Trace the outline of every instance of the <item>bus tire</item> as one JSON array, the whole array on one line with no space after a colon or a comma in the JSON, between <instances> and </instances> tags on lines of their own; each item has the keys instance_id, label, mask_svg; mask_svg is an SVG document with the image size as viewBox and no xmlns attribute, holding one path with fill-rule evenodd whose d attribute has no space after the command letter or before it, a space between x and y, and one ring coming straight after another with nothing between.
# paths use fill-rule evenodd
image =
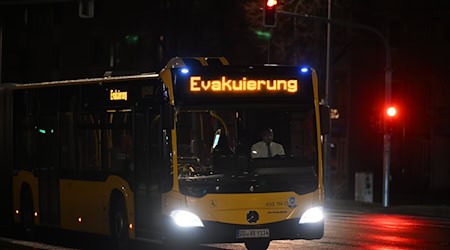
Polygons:
<instances>
[{"instance_id":1,"label":"bus tire","mask_svg":"<svg viewBox=\"0 0 450 250\"><path fill-rule=\"evenodd\" d=\"M31 190L26 184L22 189L20 199L20 207L21 215L20 226L20 230L27 241L28 240L34 240L35 236L34 210L33 201Z\"/></svg>"},{"instance_id":2,"label":"bus tire","mask_svg":"<svg viewBox=\"0 0 450 250\"><path fill-rule=\"evenodd\" d=\"M270 241L271 240L261 239L252 239L244 242L247 249L250 250L265 250L269 247Z\"/></svg>"},{"instance_id":3,"label":"bus tire","mask_svg":"<svg viewBox=\"0 0 450 250\"><path fill-rule=\"evenodd\" d=\"M118 249L127 249L129 244L128 227L128 221L127 212L124 199L122 195L117 193L113 193L111 197L110 208L110 232L112 240L113 248Z\"/></svg>"}]
</instances>

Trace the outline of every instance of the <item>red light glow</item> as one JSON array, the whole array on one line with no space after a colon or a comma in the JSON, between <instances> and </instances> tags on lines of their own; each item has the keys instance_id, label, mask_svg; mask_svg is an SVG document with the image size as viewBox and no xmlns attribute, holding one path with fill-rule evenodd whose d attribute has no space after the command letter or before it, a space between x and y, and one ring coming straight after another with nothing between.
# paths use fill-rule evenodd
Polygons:
<instances>
[{"instance_id":1,"label":"red light glow","mask_svg":"<svg viewBox=\"0 0 450 250\"><path fill-rule=\"evenodd\" d=\"M390 250L405 249L405 246L413 248L418 245L423 244L421 240L411 236L415 232L422 226L423 222L413 219L412 217L395 215L373 215L366 215L364 218L370 226L378 228L382 234L373 234L368 237L367 241L374 243L363 248L374 250Z\"/></svg>"},{"instance_id":2,"label":"red light glow","mask_svg":"<svg viewBox=\"0 0 450 250\"><path fill-rule=\"evenodd\" d=\"M266 6L270 8L272 8L276 6L277 4L277 0L267 0L266 2Z\"/></svg>"},{"instance_id":3,"label":"red light glow","mask_svg":"<svg viewBox=\"0 0 450 250\"><path fill-rule=\"evenodd\" d=\"M389 117L392 117L396 116L397 112L396 108L394 107L389 107L386 112Z\"/></svg>"}]
</instances>

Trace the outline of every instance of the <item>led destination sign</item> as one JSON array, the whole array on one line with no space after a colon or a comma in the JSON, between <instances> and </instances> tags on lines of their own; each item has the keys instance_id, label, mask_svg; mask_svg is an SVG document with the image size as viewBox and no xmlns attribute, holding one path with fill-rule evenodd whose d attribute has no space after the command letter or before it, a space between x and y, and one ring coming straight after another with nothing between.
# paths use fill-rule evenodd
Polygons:
<instances>
[{"instance_id":1,"label":"led destination sign","mask_svg":"<svg viewBox=\"0 0 450 250\"><path fill-rule=\"evenodd\" d=\"M116 101L120 100L127 101L128 99L128 95L127 91L123 91L116 89L112 90L111 88L110 93L110 100L112 101Z\"/></svg>"},{"instance_id":2,"label":"led destination sign","mask_svg":"<svg viewBox=\"0 0 450 250\"><path fill-rule=\"evenodd\" d=\"M244 77L236 79L229 78L225 76L222 76L216 79L204 79L200 76L191 76L189 79L189 92L205 93L214 92L220 93L219 92L237 93L239 92L243 93L252 92L275 92L280 93L284 92L291 93L297 93L299 90L298 79L268 79L250 78Z\"/></svg>"},{"instance_id":3,"label":"led destination sign","mask_svg":"<svg viewBox=\"0 0 450 250\"><path fill-rule=\"evenodd\" d=\"M265 103L288 104L305 104L312 103L313 97L313 80L310 73L300 71L300 67L292 66L228 66L224 67L195 67L182 71L186 68L177 68L173 70L174 92L174 103L184 105L209 105L213 103L227 105Z\"/></svg>"}]
</instances>

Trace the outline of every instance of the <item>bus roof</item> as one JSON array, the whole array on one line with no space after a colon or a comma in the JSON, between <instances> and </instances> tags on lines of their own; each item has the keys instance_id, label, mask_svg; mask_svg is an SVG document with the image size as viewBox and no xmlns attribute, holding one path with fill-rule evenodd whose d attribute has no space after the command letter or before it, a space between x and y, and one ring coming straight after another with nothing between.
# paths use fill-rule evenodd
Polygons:
<instances>
[{"instance_id":1,"label":"bus roof","mask_svg":"<svg viewBox=\"0 0 450 250\"><path fill-rule=\"evenodd\" d=\"M158 73L143 73L141 74L130 75L124 76L110 76L94 78L90 78L69 80L53 81L33 83L27 83L23 84L13 83L1 84L0 87L18 89L31 89L49 87L67 86L74 85L85 85L101 83L107 83L127 81L137 80L154 79L160 78Z\"/></svg>"}]
</instances>

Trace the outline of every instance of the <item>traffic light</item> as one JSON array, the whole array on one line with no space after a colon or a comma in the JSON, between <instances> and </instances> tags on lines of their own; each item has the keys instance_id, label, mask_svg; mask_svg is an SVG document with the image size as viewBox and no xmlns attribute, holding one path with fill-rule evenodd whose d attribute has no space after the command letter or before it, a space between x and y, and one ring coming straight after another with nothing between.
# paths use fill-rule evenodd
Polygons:
<instances>
[{"instance_id":1,"label":"traffic light","mask_svg":"<svg viewBox=\"0 0 450 250\"><path fill-rule=\"evenodd\" d=\"M397 108L393 106L390 106L385 109L385 127L387 130L387 132L392 133L395 126L397 122L395 122L396 118L398 114Z\"/></svg>"},{"instance_id":2,"label":"traffic light","mask_svg":"<svg viewBox=\"0 0 450 250\"><path fill-rule=\"evenodd\" d=\"M397 109L395 107L391 106L387 108L386 111L386 115L391 118L394 118L397 114Z\"/></svg>"},{"instance_id":3,"label":"traffic light","mask_svg":"<svg viewBox=\"0 0 450 250\"><path fill-rule=\"evenodd\" d=\"M276 25L276 11L278 3L277 0L264 0L264 10L263 25L266 27L275 27Z\"/></svg>"},{"instance_id":4,"label":"traffic light","mask_svg":"<svg viewBox=\"0 0 450 250\"><path fill-rule=\"evenodd\" d=\"M139 41L139 36L136 34L130 34L125 36L125 42L129 45L136 45Z\"/></svg>"}]
</instances>

